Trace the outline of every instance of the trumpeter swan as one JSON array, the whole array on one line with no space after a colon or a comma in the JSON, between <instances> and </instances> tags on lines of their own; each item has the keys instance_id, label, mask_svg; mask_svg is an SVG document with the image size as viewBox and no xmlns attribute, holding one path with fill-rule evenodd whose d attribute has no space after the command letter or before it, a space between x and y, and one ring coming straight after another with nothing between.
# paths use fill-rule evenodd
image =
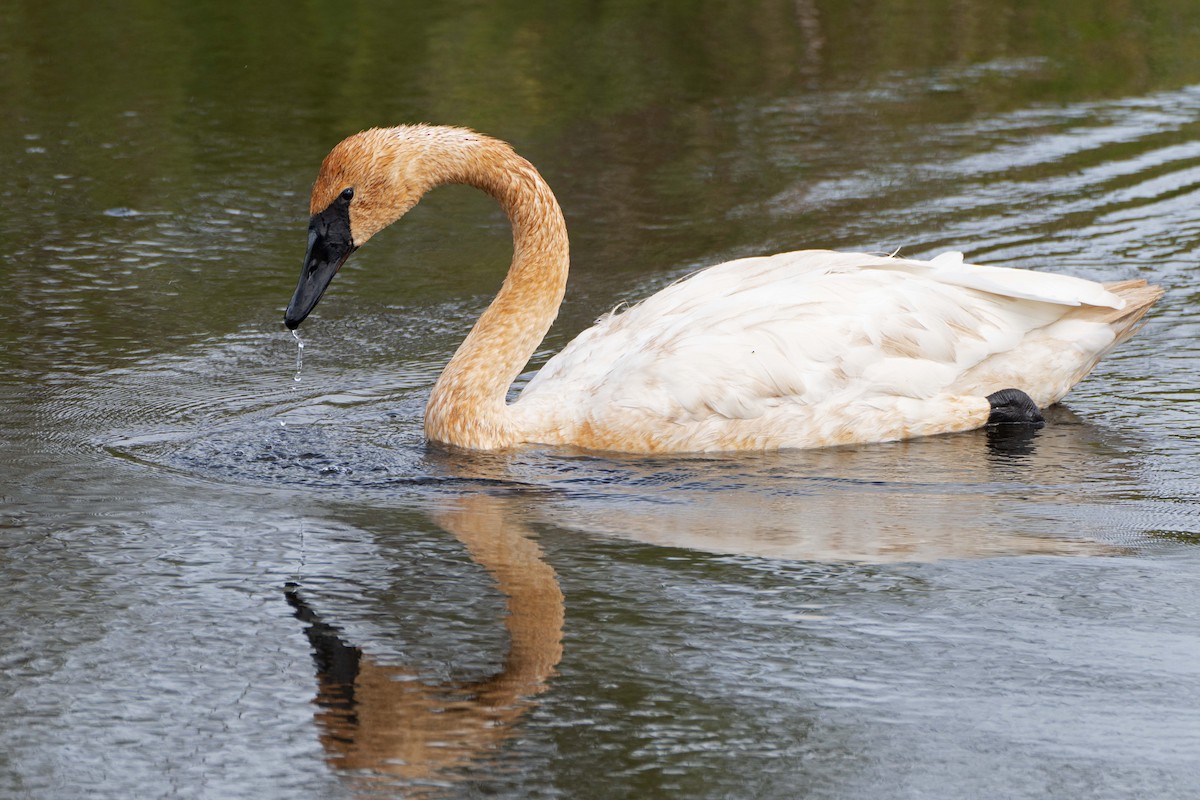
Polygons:
<instances>
[{"instance_id":1,"label":"trumpeter swan","mask_svg":"<svg viewBox=\"0 0 1200 800\"><path fill-rule=\"evenodd\" d=\"M350 253L412 208L429 189L448 183L466 183L487 192L501 204L513 225L514 255L502 288L455 353L432 389L425 413L425 433L432 442L489 450L532 442L641 453L802 448L885 441L972 429L1005 421L1040 424L1039 408L1057 402L1116 344L1128 336L1163 291L1140 280L1103 284L1061 275L965 264L956 252L925 261L851 253L803 251L731 261L701 271L620 313L608 313L544 365L511 405L505 395L552 324L564 294L568 270L568 237L561 209L539 172L504 142L461 128L416 125L363 131L342 141L325 158L312 191L307 255L284 321L293 330L306 318Z\"/></svg>"}]
</instances>

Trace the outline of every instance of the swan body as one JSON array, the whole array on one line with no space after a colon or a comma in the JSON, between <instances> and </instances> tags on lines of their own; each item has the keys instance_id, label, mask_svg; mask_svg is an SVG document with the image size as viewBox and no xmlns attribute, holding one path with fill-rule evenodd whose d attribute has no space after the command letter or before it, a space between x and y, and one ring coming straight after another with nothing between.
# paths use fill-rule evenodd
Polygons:
<instances>
[{"instance_id":1,"label":"swan body","mask_svg":"<svg viewBox=\"0 0 1200 800\"><path fill-rule=\"evenodd\" d=\"M993 419L996 391L1018 388L1040 408L1057 402L1127 335L1163 292L1140 281L1104 284L1061 275L965 264L960 253L947 253L929 261L813 250L736 260L702 270L624 311L607 314L546 363L511 405L505 395L549 328L564 294L569 256L565 223L552 193L536 170L505 143L459 128L405 126L365 131L343 141L326 157L313 189L308 256L284 322L293 329L307 316L348 254L412 207L433 186L454 182L475 185L497 198L514 225L514 258L504 284L435 383L426 411L426 435L432 442L488 450L531 442L643 453L803 448L893 440L979 428Z\"/></svg>"}]
</instances>

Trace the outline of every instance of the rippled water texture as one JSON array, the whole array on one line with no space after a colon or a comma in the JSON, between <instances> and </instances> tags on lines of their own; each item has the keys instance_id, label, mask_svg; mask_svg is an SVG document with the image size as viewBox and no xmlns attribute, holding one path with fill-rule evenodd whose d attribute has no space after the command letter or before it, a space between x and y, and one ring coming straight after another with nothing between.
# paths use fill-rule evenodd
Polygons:
<instances>
[{"instance_id":1,"label":"rippled water texture","mask_svg":"<svg viewBox=\"0 0 1200 800\"><path fill-rule=\"evenodd\" d=\"M1194 2L765 1L726 3L143 4L135 10L18 0L0 6L0 158L9 190L0 196L0 615L0 797L289 797L1197 797L1200 743L1200 520L1196 400L1200 360L1200 10ZM467 124L513 141L555 187L572 233L572 277L564 310L531 371L600 313L726 258L813 246L926 255L958 247L971 259L1109 280L1148 278L1168 291L1140 334L1110 356L1034 436L965 435L817 452L665 458L619 457L542 448L486 456L426 448L420 420L430 384L498 284L511 250L507 223L487 199L467 189L441 189L353 258L304 330L304 360L280 321L304 252L308 186L325 151L348 132L407 120Z\"/></svg>"}]
</instances>

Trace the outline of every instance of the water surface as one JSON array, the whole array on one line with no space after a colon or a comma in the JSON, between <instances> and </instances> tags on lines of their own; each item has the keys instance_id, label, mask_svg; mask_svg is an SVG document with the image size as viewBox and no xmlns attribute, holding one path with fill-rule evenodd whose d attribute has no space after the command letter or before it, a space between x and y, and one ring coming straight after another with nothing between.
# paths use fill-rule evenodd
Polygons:
<instances>
[{"instance_id":1,"label":"water surface","mask_svg":"<svg viewBox=\"0 0 1200 800\"><path fill-rule=\"evenodd\" d=\"M0 657L0 797L1006 797L1187 798L1199 792L1200 711L1193 699L1200 672L1200 480L1196 476L1200 213L1200 13L1191 2L1115 3L825 2L738 4L345 4L169 3L124 10L17 1L0 8L0 154L11 188L0 200L0 275L7 292L0 328L0 575L8 634ZM347 132L413 120L471 125L514 142L556 189L573 237L567 304L530 371L603 312L719 260L809 246L930 255L954 246L975 260L1112 280L1147 278L1168 291L1142 332L1107 359L1034 436L965 435L816 452L647 458L536 448L503 454L449 453L424 445L420 417L432 381L498 284L510 251L508 225L488 199L462 188L441 189L353 258L304 330L306 359L296 382L296 344L279 323L303 256L308 189L322 155Z\"/></svg>"}]
</instances>

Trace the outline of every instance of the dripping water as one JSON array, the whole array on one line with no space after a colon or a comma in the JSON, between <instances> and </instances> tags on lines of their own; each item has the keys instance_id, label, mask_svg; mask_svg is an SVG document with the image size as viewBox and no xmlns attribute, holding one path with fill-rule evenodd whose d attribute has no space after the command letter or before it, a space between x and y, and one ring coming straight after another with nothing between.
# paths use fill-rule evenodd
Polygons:
<instances>
[{"instance_id":1,"label":"dripping water","mask_svg":"<svg viewBox=\"0 0 1200 800\"><path fill-rule=\"evenodd\" d=\"M303 359L304 343L301 339L296 329L292 329L291 333L297 344L296 371L294 377L294 382L300 382L303 363Z\"/></svg>"}]
</instances>

